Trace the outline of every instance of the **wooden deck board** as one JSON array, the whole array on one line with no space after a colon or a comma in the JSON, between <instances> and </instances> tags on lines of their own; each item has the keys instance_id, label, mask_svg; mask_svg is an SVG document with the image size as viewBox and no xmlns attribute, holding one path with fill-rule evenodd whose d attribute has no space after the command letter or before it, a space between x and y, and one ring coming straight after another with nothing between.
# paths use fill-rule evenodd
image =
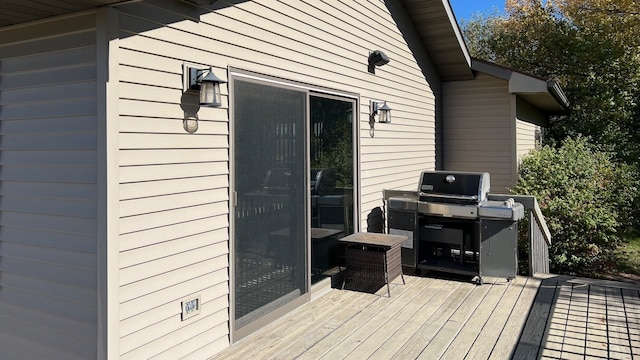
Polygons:
<instances>
[{"instance_id":1,"label":"wooden deck board","mask_svg":"<svg viewBox=\"0 0 640 360\"><path fill-rule=\"evenodd\" d=\"M387 306L379 311L366 314L365 322L351 333L348 337L324 354L320 359L338 359L349 358L349 354L353 352L357 347L371 337L372 334L376 334L380 337L384 338L388 338L393 334L393 329L388 326L389 322L396 317L401 310L407 308L410 303L422 292L428 284L427 282L421 282L407 289L401 293L393 295L393 302L397 306ZM359 352L356 356L362 356Z\"/></svg>"},{"instance_id":2,"label":"wooden deck board","mask_svg":"<svg viewBox=\"0 0 640 360\"><path fill-rule=\"evenodd\" d=\"M621 289L606 288L607 318L607 329L609 345L609 359L631 359L631 351L629 338L627 328L627 323L622 298Z\"/></svg>"},{"instance_id":3,"label":"wooden deck board","mask_svg":"<svg viewBox=\"0 0 640 360\"><path fill-rule=\"evenodd\" d=\"M605 288L596 286L590 286L589 291L589 301L587 319L587 325L589 329L586 339L585 347L585 351L592 356L607 358L608 354L607 329L606 322L606 311Z\"/></svg>"},{"instance_id":4,"label":"wooden deck board","mask_svg":"<svg viewBox=\"0 0 640 360\"><path fill-rule=\"evenodd\" d=\"M277 352L271 359L291 359L302 355L308 350L320 342L339 328L349 319L355 316L370 304L359 302L361 303L345 304L345 308L339 309L335 309L335 314L323 322L315 324L313 328L309 328L306 334L298 336L296 340L279 348Z\"/></svg>"},{"instance_id":5,"label":"wooden deck board","mask_svg":"<svg viewBox=\"0 0 640 360\"><path fill-rule=\"evenodd\" d=\"M482 329L479 334L476 340L470 349L466 359L488 359L496 343L500 337L500 335L507 323L511 310L515 305L521 293L521 287L510 286L502 297Z\"/></svg>"},{"instance_id":6,"label":"wooden deck board","mask_svg":"<svg viewBox=\"0 0 640 360\"><path fill-rule=\"evenodd\" d=\"M400 349L433 313L445 302L449 295L453 293L460 285L460 282L438 280L432 286L434 292L429 294L423 299L421 303L411 304L417 308L412 317L388 339L379 345L375 352L370 357L370 359L389 359Z\"/></svg>"},{"instance_id":7,"label":"wooden deck board","mask_svg":"<svg viewBox=\"0 0 640 360\"><path fill-rule=\"evenodd\" d=\"M310 321L316 326L310 329L307 325L303 332L298 331L294 332L287 328L279 329L278 333L282 335L278 346L267 351L260 352L261 356L276 359L284 359L291 358L291 354L302 354L309 348L327 336L340 327L347 321L373 304L374 300L365 296L360 297L353 297L347 302L332 304L328 306L328 311L326 316L322 318L300 318L300 323L304 324ZM310 331L315 336L309 336Z\"/></svg>"},{"instance_id":8,"label":"wooden deck board","mask_svg":"<svg viewBox=\"0 0 640 360\"><path fill-rule=\"evenodd\" d=\"M441 328L433 339L420 355L417 359L427 359L440 358L450 346L454 339L456 339L462 330L470 321L480 319L477 313L479 307L486 308L490 308L491 304L498 301L502 296L507 287L505 286L497 286L496 283L497 279L493 279L492 283L488 281L484 284L495 285L495 286L480 286L475 289L473 295L469 297L447 321L445 325ZM469 339L464 340L469 342Z\"/></svg>"},{"instance_id":9,"label":"wooden deck board","mask_svg":"<svg viewBox=\"0 0 640 360\"><path fill-rule=\"evenodd\" d=\"M402 299L402 295L412 286L402 285L394 287L392 298L389 298L378 295L369 295L377 297L375 302L344 322L340 327L315 344L300 356L299 359L311 359L313 360L322 358L325 354L329 353L333 348L344 341L348 341L348 338L355 332L365 325L369 325L368 320L379 312L384 310L387 306L395 300Z\"/></svg>"},{"instance_id":10,"label":"wooden deck board","mask_svg":"<svg viewBox=\"0 0 640 360\"><path fill-rule=\"evenodd\" d=\"M405 325L419 310L418 304L421 304L425 297L431 296L437 292L438 288L435 287L436 281L422 282L423 286L419 287L415 287L415 296L407 300L406 304L400 307L393 316L383 322L377 319L377 328L366 332L366 335L350 353L362 358L368 357L375 353L380 345L393 338L395 333Z\"/></svg>"},{"instance_id":11,"label":"wooden deck board","mask_svg":"<svg viewBox=\"0 0 640 360\"><path fill-rule=\"evenodd\" d=\"M389 299L385 288L374 294L334 289L244 339L218 355L215 359L406 359L537 359L629 359L640 358L640 286L553 275L536 277L518 277L508 284L503 278L477 287L472 281L411 276L405 276L406 285L394 282Z\"/></svg>"},{"instance_id":12,"label":"wooden deck board","mask_svg":"<svg viewBox=\"0 0 640 360\"><path fill-rule=\"evenodd\" d=\"M546 340L547 345L544 349L551 349L560 351L560 356L562 359L564 355L569 352L564 349L567 336L567 325L569 314L571 301L572 285L562 282L558 282L558 295L554 302L550 316L550 320L548 336Z\"/></svg>"},{"instance_id":13,"label":"wooden deck board","mask_svg":"<svg viewBox=\"0 0 640 360\"><path fill-rule=\"evenodd\" d=\"M469 283L462 283L446 300L434 313L431 317L429 317L403 346L399 350L391 359L415 359L423 352L426 347L433 339L439 330L444 326L446 322L453 314L466 300L476 287L476 285Z\"/></svg>"},{"instance_id":14,"label":"wooden deck board","mask_svg":"<svg viewBox=\"0 0 640 360\"><path fill-rule=\"evenodd\" d=\"M237 344L237 351L229 352L228 359L246 359L248 355L260 353L261 354L268 354L267 348L271 348L276 349L297 334L304 334L309 330L307 324L310 316L313 321L320 321L325 316L335 315L335 308L342 308L341 304L350 304L355 300L359 307L365 308L374 300L365 296L365 294L354 292L344 293L334 292L308 304L303 308L296 309L283 321L276 322L269 325L253 336L244 339ZM344 306L344 308L354 309L354 306Z\"/></svg>"},{"instance_id":15,"label":"wooden deck board","mask_svg":"<svg viewBox=\"0 0 640 360\"><path fill-rule=\"evenodd\" d=\"M536 298L527 318L525 327L517 345L513 358L516 359L533 359L537 358L544 337L548 331L547 323L556 295L557 280L551 279L544 279L541 283Z\"/></svg>"},{"instance_id":16,"label":"wooden deck board","mask_svg":"<svg viewBox=\"0 0 640 360\"><path fill-rule=\"evenodd\" d=\"M622 289L622 293L624 301L625 311L627 318L628 329L631 347L631 353L633 358L640 358L640 291L627 289Z\"/></svg>"},{"instance_id":17,"label":"wooden deck board","mask_svg":"<svg viewBox=\"0 0 640 360\"><path fill-rule=\"evenodd\" d=\"M583 359L585 355L585 348L587 328L588 289L588 285L573 285L569 284L571 287L571 292L569 302L568 312L566 320L565 334L562 346L562 358L570 358Z\"/></svg>"},{"instance_id":18,"label":"wooden deck board","mask_svg":"<svg viewBox=\"0 0 640 360\"><path fill-rule=\"evenodd\" d=\"M516 285L523 281L522 289L517 301L508 318L506 324L491 353L490 359L501 360L511 358L514 350L514 344L517 344L519 338L524 328L526 321L526 317L522 314L527 314L533 303L539 287L541 280L537 278L529 277L517 277L514 286L514 291L518 291Z\"/></svg>"}]
</instances>

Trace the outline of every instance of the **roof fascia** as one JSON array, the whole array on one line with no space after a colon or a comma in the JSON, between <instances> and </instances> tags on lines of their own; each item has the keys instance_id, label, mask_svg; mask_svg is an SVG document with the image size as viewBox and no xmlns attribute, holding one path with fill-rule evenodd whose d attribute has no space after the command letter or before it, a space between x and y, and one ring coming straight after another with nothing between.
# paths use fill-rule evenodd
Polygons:
<instances>
[{"instance_id":1,"label":"roof fascia","mask_svg":"<svg viewBox=\"0 0 640 360\"><path fill-rule=\"evenodd\" d=\"M550 80L548 83L548 88L550 93L558 102L565 110L566 112L570 112L570 103L566 95L561 87L557 82Z\"/></svg>"},{"instance_id":2,"label":"roof fascia","mask_svg":"<svg viewBox=\"0 0 640 360\"><path fill-rule=\"evenodd\" d=\"M462 52L467 64L471 68L472 64L472 60L465 42L463 35L451 6L448 0L441 0L444 8L447 14L450 23L454 32L460 48Z\"/></svg>"},{"instance_id":3,"label":"roof fascia","mask_svg":"<svg viewBox=\"0 0 640 360\"><path fill-rule=\"evenodd\" d=\"M546 93L553 97L556 102L568 113L570 109L570 105L566 95L558 83L551 80L547 80L492 63L472 58L472 70L483 73L508 81L508 88L510 93L518 94L522 95L530 93Z\"/></svg>"},{"instance_id":4,"label":"roof fascia","mask_svg":"<svg viewBox=\"0 0 640 360\"><path fill-rule=\"evenodd\" d=\"M472 70L476 71L499 78L504 80L509 81L511 77L512 71L504 67L494 64L482 61L478 61L478 60L474 58L471 63Z\"/></svg>"}]
</instances>

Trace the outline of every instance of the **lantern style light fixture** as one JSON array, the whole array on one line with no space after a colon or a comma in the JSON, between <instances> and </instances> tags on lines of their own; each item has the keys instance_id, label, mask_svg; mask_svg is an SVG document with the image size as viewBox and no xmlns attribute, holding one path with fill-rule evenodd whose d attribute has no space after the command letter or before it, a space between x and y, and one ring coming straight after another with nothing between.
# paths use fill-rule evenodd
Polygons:
<instances>
[{"instance_id":1,"label":"lantern style light fixture","mask_svg":"<svg viewBox=\"0 0 640 360\"><path fill-rule=\"evenodd\" d=\"M211 67L207 69L200 69L184 65L185 71L186 87L185 92L199 92L199 104L203 106L214 107L218 107L222 106L220 88L220 83L226 83L226 81L222 80L215 75Z\"/></svg>"},{"instance_id":2,"label":"lantern style light fixture","mask_svg":"<svg viewBox=\"0 0 640 360\"><path fill-rule=\"evenodd\" d=\"M391 116L390 114L392 109L388 106L386 101L382 102L370 101L370 121L375 121L376 114L378 117L378 123L391 123Z\"/></svg>"}]
</instances>

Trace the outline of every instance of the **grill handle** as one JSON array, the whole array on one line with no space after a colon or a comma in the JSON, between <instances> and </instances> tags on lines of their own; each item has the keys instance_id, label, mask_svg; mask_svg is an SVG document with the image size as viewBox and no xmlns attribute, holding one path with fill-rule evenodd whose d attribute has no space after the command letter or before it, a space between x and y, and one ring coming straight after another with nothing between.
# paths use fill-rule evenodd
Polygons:
<instances>
[{"instance_id":1,"label":"grill handle","mask_svg":"<svg viewBox=\"0 0 640 360\"><path fill-rule=\"evenodd\" d=\"M444 194L428 193L420 192L420 196L431 197L445 199L467 200L472 200L477 201L479 196L475 195L464 195Z\"/></svg>"},{"instance_id":2,"label":"grill handle","mask_svg":"<svg viewBox=\"0 0 640 360\"><path fill-rule=\"evenodd\" d=\"M428 225L424 225L424 228L428 229L441 230L443 229L443 225L437 224L432 224Z\"/></svg>"}]
</instances>

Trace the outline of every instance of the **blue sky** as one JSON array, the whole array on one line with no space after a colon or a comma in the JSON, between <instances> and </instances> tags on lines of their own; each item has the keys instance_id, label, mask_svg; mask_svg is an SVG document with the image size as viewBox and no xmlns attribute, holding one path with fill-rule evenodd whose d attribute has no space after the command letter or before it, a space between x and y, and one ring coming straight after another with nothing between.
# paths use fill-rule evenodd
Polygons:
<instances>
[{"instance_id":1,"label":"blue sky","mask_svg":"<svg viewBox=\"0 0 640 360\"><path fill-rule=\"evenodd\" d=\"M463 18L468 20L473 14L480 12L481 13L488 13L490 14L494 12L494 9L498 9L500 11L504 11L505 0L449 0L452 7L457 20L458 20L459 24Z\"/></svg>"}]
</instances>

